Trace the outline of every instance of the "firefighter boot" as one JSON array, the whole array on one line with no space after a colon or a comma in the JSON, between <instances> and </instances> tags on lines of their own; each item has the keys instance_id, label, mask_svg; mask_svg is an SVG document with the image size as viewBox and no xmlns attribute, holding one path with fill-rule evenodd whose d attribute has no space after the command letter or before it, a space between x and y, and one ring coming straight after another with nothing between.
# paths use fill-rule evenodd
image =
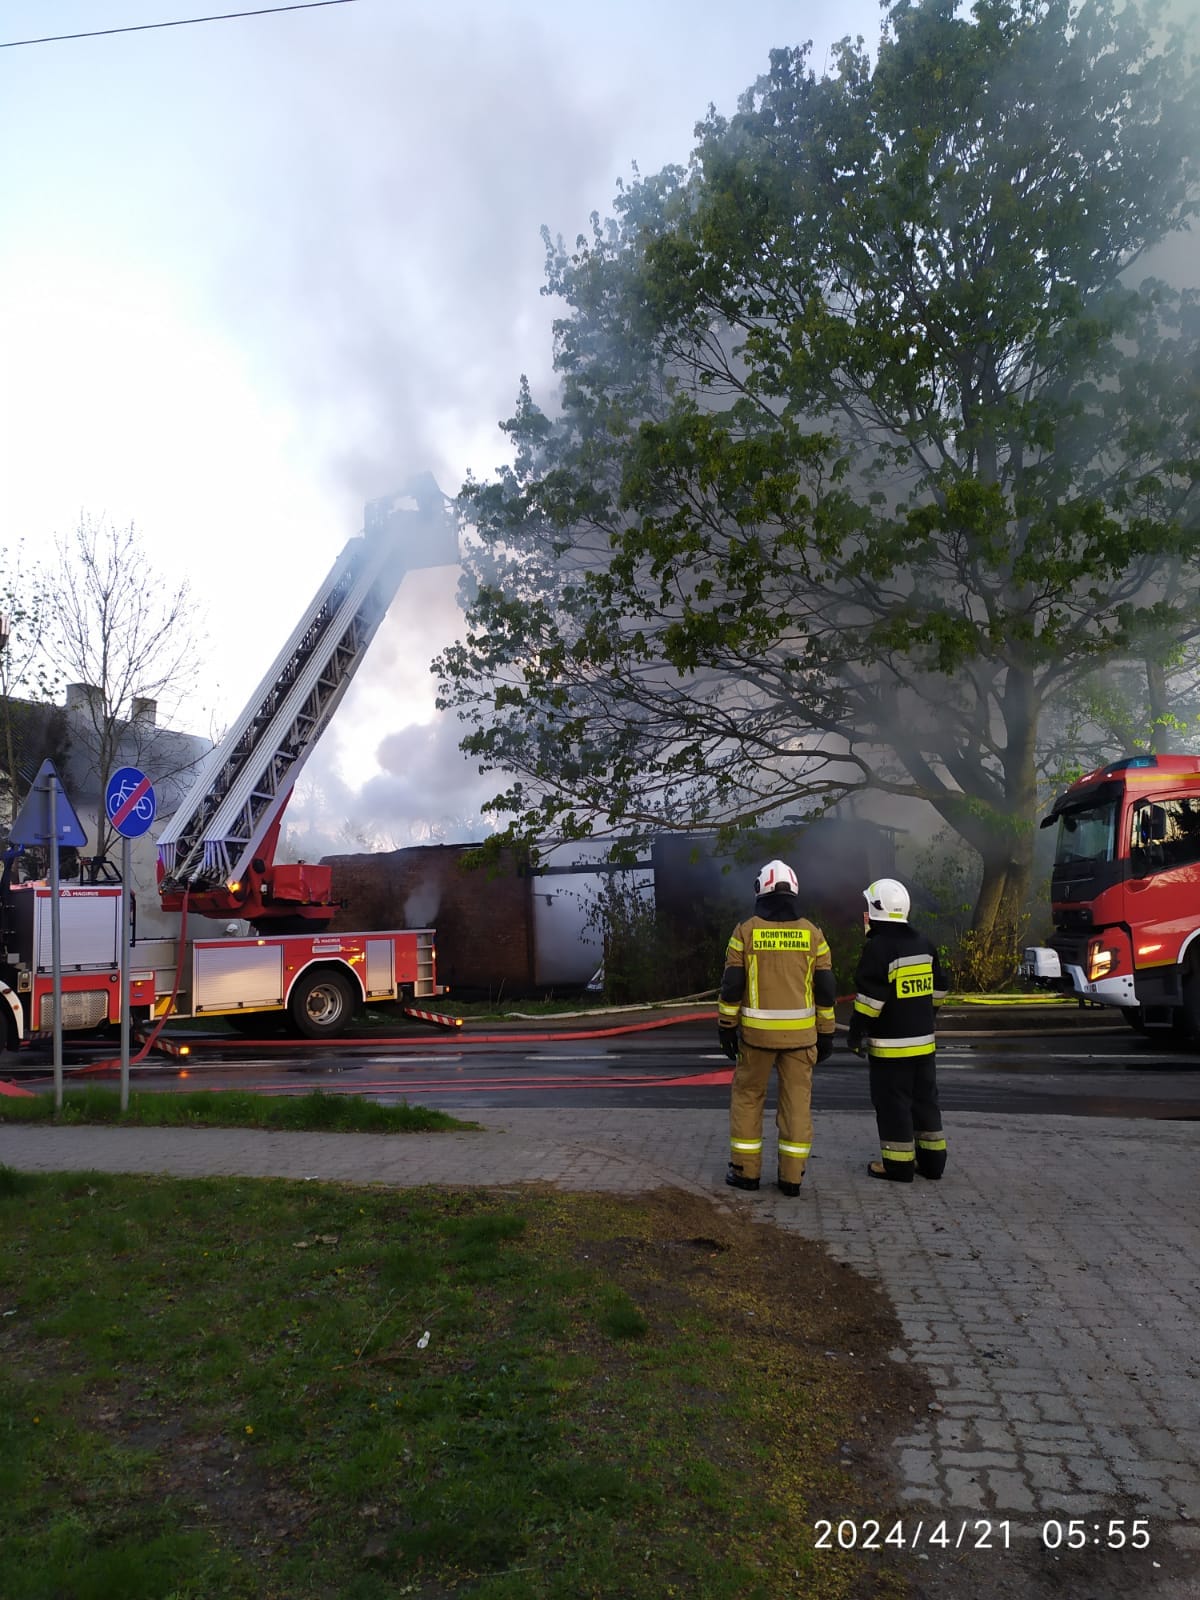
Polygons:
<instances>
[{"instance_id":1,"label":"firefighter boot","mask_svg":"<svg viewBox=\"0 0 1200 1600\"><path fill-rule=\"evenodd\" d=\"M940 1180L944 1173L947 1156L946 1140L943 1133L939 1130L935 1132L917 1132L916 1137L916 1154L915 1161L917 1173L925 1179Z\"/></svg>"},{"instance_id":2,"label":"firefighter boot","mask_svg":"<svg viewBox=\"0 0 1200 1600\"><path fill-rule=\"evenodd\" d=\"M727 1169L727 1173L725 1181L727 1185L738 1189L750 1191L758 1191L760 1187L760 1179L756 1177L745 1177L741 1165L730 1162Z\"/></svg>"},{"instance_id":3,"label":"firefighter boot","mask_svg":"<svg viewBox=\"0 0 1200 1600\"><path fill-rule=\"evenodd\" d=\"M881 1145L882 1162L870 1162L867 1170L870 1177L905 1183L912 1183L915 1173L915 1152L912 1142L906 1145L895 1143L889 1144L885 1143Z\"/></svg>"}]
</instances>

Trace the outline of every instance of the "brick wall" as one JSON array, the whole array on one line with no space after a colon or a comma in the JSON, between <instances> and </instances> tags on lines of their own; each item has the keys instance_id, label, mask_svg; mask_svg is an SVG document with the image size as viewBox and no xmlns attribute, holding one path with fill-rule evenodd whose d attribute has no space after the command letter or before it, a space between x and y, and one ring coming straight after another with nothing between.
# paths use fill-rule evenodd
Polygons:
<instances>
[{"instance_id":1,"label":"brick wall","mask_svg":"<svg viewBox=\"0 0 1200 1600\"><path fill-rule=\"evenodd\" d=\"M399 929L409 927L435 927L437 934L438 978L453 991L518 994L532 987L534 954L530 879L518 875L513 858L505 856L497 869L465 869L461 863L471 846L422 846L384 853L323 857L323 863L332 867L332 895L347 902L331 924L331 931Z\"/></svg>"}]
</instances>

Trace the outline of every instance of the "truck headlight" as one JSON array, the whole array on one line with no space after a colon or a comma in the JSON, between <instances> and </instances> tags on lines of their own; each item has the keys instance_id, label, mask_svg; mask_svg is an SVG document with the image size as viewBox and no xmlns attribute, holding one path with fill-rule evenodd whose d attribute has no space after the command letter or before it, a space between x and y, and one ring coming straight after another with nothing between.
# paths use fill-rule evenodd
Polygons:
<instances>
[{"instance_id":1,"label":"truck headlight","mask_svg":"<svg viewBox=\"0 0 1200 1600\"><path fill-rule=\"evenodd\" d=\"M1094 982L1104 978L1111 974L1119 964L1119 952L1096 943L1088 948L1087 980Z\"/></svg>"}]
</instances>

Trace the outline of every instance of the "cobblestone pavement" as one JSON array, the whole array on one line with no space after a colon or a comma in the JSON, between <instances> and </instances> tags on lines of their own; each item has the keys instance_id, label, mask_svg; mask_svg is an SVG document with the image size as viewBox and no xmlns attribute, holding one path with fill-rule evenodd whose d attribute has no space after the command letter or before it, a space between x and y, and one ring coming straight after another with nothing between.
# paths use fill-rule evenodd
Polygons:
<instances>
[{"instance_id":1,"label":"cobblestone pavement","mask_svg":"<svg viewBox=\"0 0 1200 1600\"><path fill-rule=\"evenodd\" d=\"M362 1183L475 1185L543 1181L574 1189L635 1193L666 1185L702 1193L823 1243L835 1257L882 1283L897 1310L905 1341L895 1359L917 1361L929 1372L940 1406L898 1445L903 1499L914 1519L923 1512L960 1521L986 1516L1011 1522L1014 1536L1032 1537L1048 1521L1082 1520L1088 1530L1143 1517L1179 1553L1200 1554L1200 1305L1200 1124L961 1114L949 1130L951 1164L942 1184L885 1185L866 1178L874 1130L860 1113L826 1113L818 1118L814 1154L801 1198L787 1200L770 1187L753 1196L725 1189L726 1124L710 1111L588 1110L576 1120L561 1110L486 1111L483 1132L395 1136L0 1126L0 1163L27 1169L281 1176ZM1172 1584L1161 1593L1200 1594Z\"/></svg>"}]
</instances>

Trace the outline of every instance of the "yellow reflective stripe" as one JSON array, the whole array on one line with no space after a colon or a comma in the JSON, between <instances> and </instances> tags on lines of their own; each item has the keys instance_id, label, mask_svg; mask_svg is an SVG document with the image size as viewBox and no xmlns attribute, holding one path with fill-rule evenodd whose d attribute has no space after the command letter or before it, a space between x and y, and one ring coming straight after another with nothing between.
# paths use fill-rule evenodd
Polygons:
<instances>
[{"instance_id":1,"label":"yellow reflective stripe","mask_svg":"<svg viewBox=\"0 0 1200 1600\"><path fill-rule=\"evenodd\" d=\"M784 1017L776 1020L768 1020L760 1018L752 1018L743 1011L742 1026L749 1031L777 1032L782 1031L815 1031L815 1019L810 1015L808 1020Z\"/></svg>"},{"instance_id":2,"label":"yellow reflective stripe","mask_svg":"<svg viewBox=\"0 0 1200 1600\"><path fill-rule=\"evenodd\" d=\"M927 953L921 953L895 958L889 963L888 972L890 976L900 969L909 967L926 968L931 968L933 958Z\"/></svg>"},{"instance_id":3,"label":"yellow reflective stripe","mask_svg":"<svg viewBox=\"0 0 1200 1600\"><path fill-rule=\"evenodd\" d=\"M911 1057L934 1053L936 1047L932 1041L926 1044L913 1044L898 1046L887 1044L874 1040L868 1040L869 1053L882 1059L891 1059Z\"/></svg>"},{"instance_id":4,"label":"yellow reflective stripe","mask_svg":"<svg viewBox=\"0 0 1200 1600\"><path fill-rule=\"evenodd\" d=\"M739 952L740 953L744 951L744 946L742 941L734 935L728 942L727 949Z\"/></svg>"},{"instance_id":5,"label":"yellow reflective stripe","mask_svg":"<svg viewBox=\"0 0 1200 1600\"><path fill-rule=\"evenodd\" d=\"M747 966L747 988L746 997L751 1005L756 1005L758 998L758 970L756 957L751 953Z\"/></svg>"},{"instance_id":6,"label":"yellow reflective stripe","mask_svg":"<svg viewBox=\"0 0 1200 1600\"><path fill-rule=\"evenodd\" d=\"M750 1018L774 1021L779 1020L811 1020L815 1014L814 1008L810 1007L792 1010L778 1009L762 1009L742 1007L742 1014L744 1018Z\"/></svg>"},{"instance_id":7,"label":"yellow reflective stripe","mask_svg":"<svg viewBox=\"0 0 1200 1600\"><path fill-rule=\"evenodd\" d=\"M741 1140L731 1138L730 1144L733 1151L741 1153L753 1153L762 1150L763 1140Z\"/></svg>"},{"instance_id":8,"label":"yellow reflective stripe","mask_svg":"<svg viewBox=\"0 0 1200 1600\"><path fill-rule=\"evenodd\" d=\"M945 1150L947 1147L945 1137L935 1138L931 1138L918 1136L917 1141L917 1145L924 1150Z\"/></svg>"},{"instance_id":9,"label":"yellow reflective stripe","mask_svg":"<svg viewBox=\"0 0 1200 1600\"><path fill-rule=\"evenodd\" d=\"M818 960L821 956L830 954L830 947L823 938L817 949L817 954Z\"/></svg>"},{"instance_id":10,"label":"yellow reflective stripe","mask_svg":"<svg viewBox=\"0 0 1200 1600\"><path fill-rule=\"evenodd\" d=\"M855 995L854 1010L870 1017L877 1017L882 1011L884 1003L864 994L860 993Z\"/></svg>"},{"instance_id":11,"label":"yellow reflective stripe","mask_svg":"<svg viewBox=\"0 0 1200 1600\"><path fill-rule=\"evenodd\" d=\"M881 1144L881 1153L885 1160L896 1161L915 1161L915 1152L912 1146Z\"/></svg>"},{"instance_id":12,"label":"yellow reflective stripe","mask_svg":"<svg viewBox=\"0 0 1200 1600\"><path fill-rule=\"evenodd\" d=\"M817 1007L816 1014L819 1020L830 1021L835 1020L835 1011L833 1007Z\"/></svg>"},{"instance_id":13,"label":"yellow reflective stripe","mask_svg":"<svg viewBox=\"0 0 1200 1600\"><path fill-rule=\"evenodd\" d=\"M736 1019L740 1008L736 1003L731 1003L720 1001L718 1007L719 1013L719 1017L728 1017Z\"/></svg>"},{"instance_id":14,"label":"yellow reflective stripe","mask_svg":"<svg viewBox=\"0 0 1200 1600\"><path fill-rule=\"evenodd\" d=\"M800 1144L778 1140L777 1148L780 1153L791 1156L806 1157L811 1153L811 1143Z\"/></svg>"}]
</instances>

